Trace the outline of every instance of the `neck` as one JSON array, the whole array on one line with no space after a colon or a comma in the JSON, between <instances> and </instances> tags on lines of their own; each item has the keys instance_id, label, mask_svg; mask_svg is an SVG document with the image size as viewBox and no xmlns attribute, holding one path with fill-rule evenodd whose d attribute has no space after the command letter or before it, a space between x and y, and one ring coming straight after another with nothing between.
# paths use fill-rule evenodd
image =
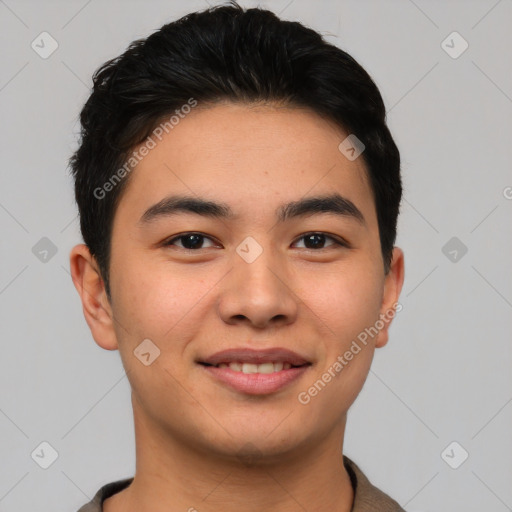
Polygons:
<instances>
[{"instance_id":1,"label":"neck","mask_svg":"<svg viewBox=\"0 0 512 512\"><path fill-rule=\"evenodd\" d=\"M345 423L315 443L309 442L287 453L260 454L255 446L252 454L249 448L245 454L232 455L207 453L200 448L170 435L152 425L134 406L136 449L136 472L132 485L104 502L104 512L172 512L177 511L200 512L238 512L242 510L249 512L295 512L332 510L338 512L350 512L353 500L353 491L350 478L343 464L342 453Z\"/></svg>"}]
</instances>

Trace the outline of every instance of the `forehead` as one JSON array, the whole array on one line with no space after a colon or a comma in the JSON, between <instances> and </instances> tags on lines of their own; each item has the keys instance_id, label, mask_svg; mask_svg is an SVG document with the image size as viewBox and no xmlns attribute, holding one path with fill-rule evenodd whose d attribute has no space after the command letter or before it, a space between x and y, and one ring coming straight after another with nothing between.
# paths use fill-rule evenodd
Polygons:
<instances>
[{"instance_id":1,"label":"forehead","mask_svg":"<svg viewBox=\"0 0 512 512\"><path fill-rule=\"evenodd\" d=\"M276 204L310 195L319 195L337 192L359 203L362 208L372 208L373 200L363 159L349 160L337 147L349 134L332 122L325 119L308 109L270 106L224 103L203 108L197 107L157 136L152 135L152 149L144 156L131 173L116 215L139 214L170 193L183 193L227 201L236 213L257 211L263 214L266 207L274 213Z\"/></svg>"}]
</instances>

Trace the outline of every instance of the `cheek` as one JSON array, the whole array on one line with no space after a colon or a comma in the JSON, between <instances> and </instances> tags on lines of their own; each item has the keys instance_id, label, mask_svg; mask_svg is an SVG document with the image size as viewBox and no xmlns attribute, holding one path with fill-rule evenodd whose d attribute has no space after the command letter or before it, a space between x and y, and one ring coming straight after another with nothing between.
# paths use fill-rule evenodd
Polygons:
<instances>
[{"instance_id":1,"label":"cheek","mask_svg":"<svg viewBox=\"0 0 512 512\"><path fill-rule=\"evenodd\" d=\"M338 349L342 349L344 345L358 335L364 329L373 325L378 318L382 300L383 284L382 277L367 266L363 269L348 266L336 272L309 274L306 281L300 286L300 297L315 315L316 320L325 332L326 338L334 341Z\"/></svg>"},{"instance_id":2,"label":"cheek","mask_svg":"<svg viewBox=\"0 0 512 512\"><path fill-rule=\"evenodd\" d=\"M115 283L116 310L120 321L127 324L130 338L148 338L158 340L161 344L181 331L197 314L198 306L208 289L209 284L197 278L197 273L180 271L164 262L157 262L149 265L141 260L126 262Z\"/></svg>"},{"instance_id":3,"label":"cheek","mask_svg":"<svg viewBox=\"0 0 512 512\"><path fill-rule=\"evenodd\" d=\"M117 277L112 291L115 303L114 312L119 321L115 323L116 332L119 342L119 351L135 397L139 399L142 408L155 419L159 417L161 405L161 397L165 396L170 411L184 406L197 409L197 405L179 383L185 381L187 368L175 364L175 360L180 360L188 343L201 324L200 319L208 296L204 298L208 284L184 272L178 272L162 263L149 265L137 262L135 257L132 261L123 261L124 267ZM136 355L142 353L139 347L145 346L144 352L150 352L150 364L146 365ZM147 338L155 345L148 344L141 345Z\"/></svg>"},{"instance_id":4,"label":"cheek","mask_svg":"<svg viewBox=\"0 0 512 512\"><path fill-rule=\"evenodd\" d=\"M329 408L329 403L339 404L332 411L332 420L335 421L337 414L348 409L359 393L367 377L374 354L375 332L371 330L379 318L380 307L382 300L383 281L376 267L367 266L361 271L354 267L339 274L329 285L328 299L321 302L323 310L319 315L329 328L323 347L323 354L318 370L317 379L328 382L317 405L320 409L324 407Z\"/></svg>"},{"instance_id":5,"label":"cheek","mask_svg":"<svg viewBox=\"0 0 512 512\"><path fill-rule=\"evenodd\" d=\"M301 391L299 402L310 407L311 417L322 417L326 425L335 425L353 403L360 392L366 379L372 362L374 351L374 339L365 330L373 326L378 319L381 300L380 289L372 279L365 280L348 278L330 282L329 292L324 294L313 293L305 302L310 303L315 314L315 319L320 331L321 348L316 352L319 358L317 370Z\"/></svg>"}]
</instances>

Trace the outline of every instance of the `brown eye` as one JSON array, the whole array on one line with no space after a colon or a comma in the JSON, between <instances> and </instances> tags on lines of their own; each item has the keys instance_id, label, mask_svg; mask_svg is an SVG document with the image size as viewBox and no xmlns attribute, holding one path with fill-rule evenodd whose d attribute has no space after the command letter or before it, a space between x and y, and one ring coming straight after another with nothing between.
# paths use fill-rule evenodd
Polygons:
<instances>
[{"instance_id":1,"label":"brown eye","mask_svg":"<svg viewBox=\"0 0 512 512\"><path fill-rule=\"evenodd\" d=\"M347 245L338 240L324 233L318 232L313 233L309 233L301 236L298 240L304 240L306 249L314 249L312 250L324 249L328 247L339 246L344 246ZM332 240L335 244L331 244L326 247L325 242L326 238Z\"/></svg>"},{"instance_id":2,"label":"brown eye","mask_svg":"<svg viewBox=\"0 0 512 512\"><path fill-rule=\"evenodd\" d=\"M203 244L205 240L212 240L206 236L199 233L185 233L173 238L165 243L165 246L177 245L173 242L180 240L182 249L191 250L195 250L204 248Z\"/></svg>"}]
</instances>

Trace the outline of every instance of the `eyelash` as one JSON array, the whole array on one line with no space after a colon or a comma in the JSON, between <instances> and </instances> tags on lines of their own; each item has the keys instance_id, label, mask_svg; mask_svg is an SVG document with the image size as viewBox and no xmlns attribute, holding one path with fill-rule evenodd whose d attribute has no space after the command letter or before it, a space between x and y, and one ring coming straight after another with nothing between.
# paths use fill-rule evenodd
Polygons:
<instances>
[{"instance_id":1,"label":"eyelash","mask_svg":"<svg viewBox=\"0 0 512 512\"><path fill-rule=\"evenodd\" d=\"M305 233L295 240L297 241L312 235L324 235L327 239L331 239L334 243L333 245L325 247L318 249L311 249L305 248L305 249L313 252L317 252L328 249L336 245L342 247L348 248L349 244L341 239L332 236L327 233L323 232L315 232L317 231ZM208 239L214 241L211 237L199 232L186 232L172 238L165 242L164 241L164 246L168 247L174 245L173 242L182 238L184 238L190 235L197 235ZM188 249L183 247L182 249L186 251L194 252L198 252L204 248L196 249Z\"/></svg>"}]
</instances>

